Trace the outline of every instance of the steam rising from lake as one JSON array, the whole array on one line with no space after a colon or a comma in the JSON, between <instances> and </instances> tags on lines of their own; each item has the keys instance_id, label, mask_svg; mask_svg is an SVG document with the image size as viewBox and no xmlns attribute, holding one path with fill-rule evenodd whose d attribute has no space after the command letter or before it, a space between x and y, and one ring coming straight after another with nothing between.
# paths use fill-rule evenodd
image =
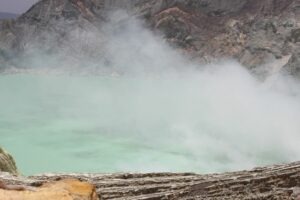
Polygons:
<instances>
[{"instance_id":1,"label":"steam rising from lake","mask_svg":"<svg viewBox=\"0 0 300 200\"><path fill-rule=\"evenodd\" d=\"M300 115L299 82L279 74L269 78L263 82L259 81L242 66L233 61L225 61L207 66L200 66L189 61L167 45L158 37L154 35L133 19L121 26L110 22L99 31L74 30L67 39L69 47L59 48L56 53L40 53L35 46L28 46L28 55L19 59L26 68L25 72L35 72L30 74L4 75L0 76L0 143L15 156L21 171L27 174L50 171L101 172L119 172L128 171L135 172L164 171L216 172L248 168L260 165L284 162L300 159ZM116 14L111 20L121 22L123 15Z\"/></svg>"}]
</instances>

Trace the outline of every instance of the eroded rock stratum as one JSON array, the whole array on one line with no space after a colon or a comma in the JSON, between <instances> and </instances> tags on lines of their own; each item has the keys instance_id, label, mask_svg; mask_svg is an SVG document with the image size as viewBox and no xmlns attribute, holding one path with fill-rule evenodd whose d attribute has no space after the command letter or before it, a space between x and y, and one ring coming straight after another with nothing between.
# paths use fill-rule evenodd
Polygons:
<instances>
[{"instance_id":1,"label":"eroded rock stratum","mask_svg":"<svg viewBox=\"0 0 300 200\"><path fill-rule=\"evenodd\" d=\"M17 177L7 174L1 174L0 179L7 184L14 185L20 185L37 187L46 182L49 182L67 179L77 179L89 182L95 185L99 199L129 199L133 200L144 199L218 199L251 199L255 200L268 199L296 199L300 197L300 161L294 163L256 168L252 170L219 174L212 174L204 175L189 173L176 174L172 173L125 174L47 174L29 177Z\"/></svg>"}]
</instances>

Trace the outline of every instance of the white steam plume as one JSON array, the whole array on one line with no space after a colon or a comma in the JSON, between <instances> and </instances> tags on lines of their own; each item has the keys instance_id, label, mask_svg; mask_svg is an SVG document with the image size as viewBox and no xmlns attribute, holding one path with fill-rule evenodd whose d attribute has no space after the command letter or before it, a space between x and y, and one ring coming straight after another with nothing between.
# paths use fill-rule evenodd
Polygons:
<instances>
[{"instance_id":1,"label":"white steam plume","mask_svg":"<svg viewBox=\"0 0 300 200\"><path fill-rule=\"evenodd\" d=\"M59 73L63 76L32 76L32 83L29 88L23 84L14 83L17 89L23 89L24 93L16 94L7 87L0 86L0 92L5 95L0 100L0 109L5 111L0 116L3 120L7 113L18 119L18 115L29 124L39 122L45 125L37 130L41 138L52 131L56 133L55 146L63 146L67 140L60 140L62 132L70 133L73 138L75 133L79 133L79 138L95 138L90 140L81 140L76 149L68 148L76 158L72 157L73 167L80 166L69 170L85 171L88 167L82 164L88 156L76 157L79 152L93 152L92 157L86 164L91 163L91 171L185 171L210 172L248 168L258 165L300 160L300 114L299 83L291 78L279 74L274 78L264 82L259 81L237 62L228 60L205 66L200 66L189 61L167 45L162 39L143 27L142 23L135 19L131 19L118 12L111 17L111 22L99 29L77 29L72 31L64 41L69 45L58 48L57 52L40 54L32 44L27 51L31 58L21 59L34 72ZM99 138L105 137L114 142L106 149ZM89 74L101 74L101 76L82 77L77 74ZM66 77L65 72L77 75ZM31 130L22 129L23 135ZM60 152L58 156L68 156ZM101 161L110 163L108 167ZM95 137L84 133L93 133ZM17 129L13 134L20 134ZM23 163L23 168L30 167ZM15 154L21 156L17 149ZM115 79L111 75L119 75ZM122 149L128 144L127 150ZM43 115L45 119L39 119Z\"/></svg>"}]
</instances>

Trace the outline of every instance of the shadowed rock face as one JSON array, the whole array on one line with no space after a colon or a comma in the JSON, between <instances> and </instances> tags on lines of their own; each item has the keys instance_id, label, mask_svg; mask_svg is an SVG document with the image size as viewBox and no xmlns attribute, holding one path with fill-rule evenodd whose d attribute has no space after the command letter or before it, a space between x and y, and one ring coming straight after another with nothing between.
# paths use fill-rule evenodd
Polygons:
<instances>
[{"instance_id":1,"label":"shadowed rock face","mask_svg":"<svg viewBox=\"0 0 300 200\"><path fill-rule=\"evenodd\" d=\"M32 43L38 43L44 48L48 50L57 46L69 46L62 36L78 27L89 29L93 27L99 28L107 20L107 16L114 10L121 9L127 11L129 15L133 15L145 20L149 29L161 33L163 38L175 47L192 58L203 63L211 62L223 58L235 58L254 72L263 75L277 71L283 67L290 73L298 75L299 65L298 53L300 48L299 36L300 0L179 0L52 0L42 0L15 21L13 25L8 26L6 21L1 27L0 39L2 59L3 66L16 65L8 62L6 58L24 53ZM53 41L58 42L51 47L44 47L46 34L51 36ZM266 63L279 63L271 66Z\"/></svg>"},{"instance_id":2,"label":"shadowed rock face","mask_svg":"<svg viewBox=\"0 0 300 200\"><path fill-rule=\"evenodd\" d=\"M12 156L5 151L0 147L0 172L8 172L14 175L17 175L18 173L16 165L14 160Z\"/></svg>"}]
</instances>

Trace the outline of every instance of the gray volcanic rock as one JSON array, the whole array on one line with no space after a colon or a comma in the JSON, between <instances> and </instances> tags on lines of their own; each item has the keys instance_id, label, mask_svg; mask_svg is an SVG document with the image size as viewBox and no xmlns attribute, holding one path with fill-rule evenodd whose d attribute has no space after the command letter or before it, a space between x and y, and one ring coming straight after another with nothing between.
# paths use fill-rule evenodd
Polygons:
<instances>
[{"instance_id":1,"label":"gray volcanic rock","mask_svg":"<svg viewBox=\"0 0 300 200\"><path fill-rule=\"evenodd\" d=\"M216 200L247 199L257 200L272 199L296 199L300 197L300 162L287 164L256 168L252 170L219 174L212 174L204 175L188 173L177 174L171 173L126 174L47 174L29 177L17 177L6 174L0 174L0 180L8 185L39 186L45 182L66 179L74 178L92 183L96 186L98 195L100 200L113 199L128 199L132 200L151 199L181 199L185 200L198 199L212 199Z\"/></svg>"},{"instance_id":2,"label":"gray volcanic rock","mask_svg":"<svg viewBox=\"0 0 300 200\"><path fill-rule=\"evenodd\" d=\"M123 9L131 16L135 16L144 20L147 27L155 32L162 34L163 38L176 48L196 60L205 63L224 58L234 58L253 71L264 76L279 70L283 67L290 73L295 74L299 65L297 53L299 48L300 12L300 0L294 0L177 0L48 0L42 0L15 21L13 26L6 28L1 27L0 40L1 52L5 55L14 55L26 57L30 57L29 51L33 46L39 49L44 49L47 53L55 51L58 47L67 51L79 48L83 45L78 42L75 47L65 36L76 29L88 30L101 29L104 23L109 20L108 16L113 10ZM94 57L106 57L97 50L98 55ZM14 66L18 65L17 61L8 63ZM272 65L267 63L277 63Z\"/></svg>"}]
</instances>

